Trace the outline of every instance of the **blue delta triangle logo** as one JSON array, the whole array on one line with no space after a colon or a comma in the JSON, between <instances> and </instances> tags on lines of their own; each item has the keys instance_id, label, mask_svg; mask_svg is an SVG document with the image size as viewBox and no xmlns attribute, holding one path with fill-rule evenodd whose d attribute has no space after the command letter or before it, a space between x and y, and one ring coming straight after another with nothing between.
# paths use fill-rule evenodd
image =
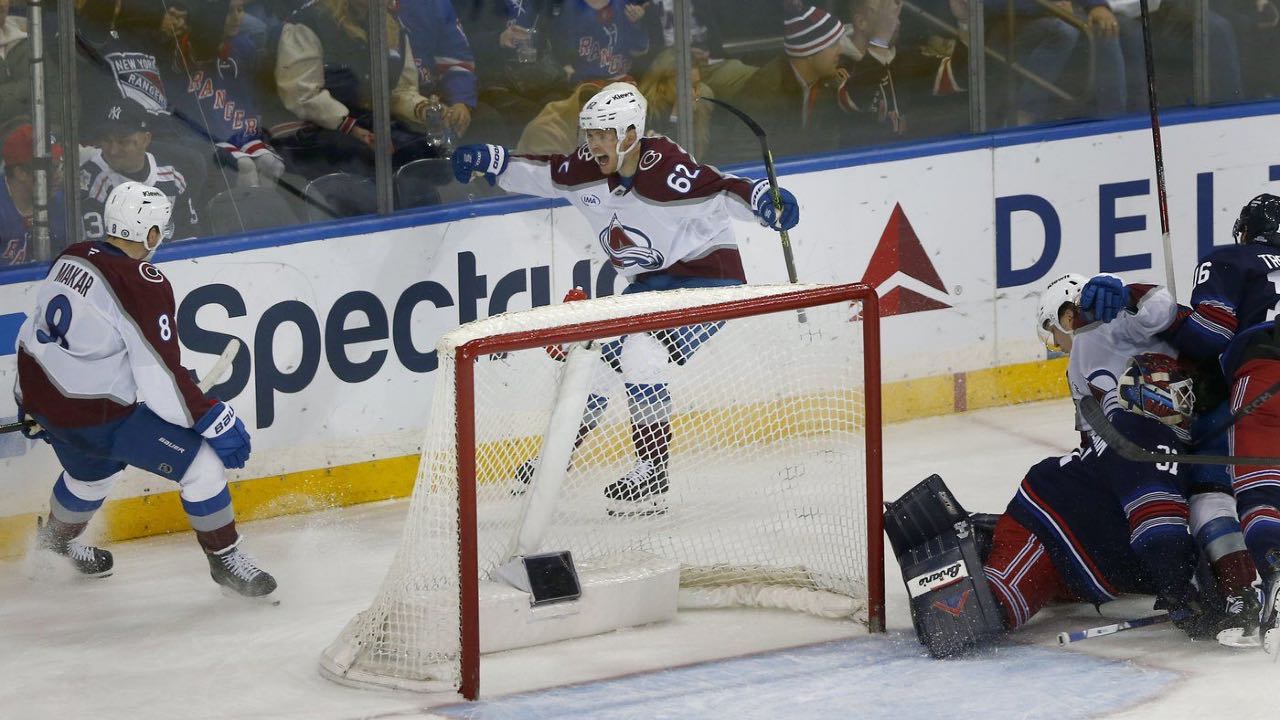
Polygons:
<instances>
[{"instance_id":1,"label":"blue delta triangle logo","mask_svg":"<svg viewBox=\"0 0 1280 720\"><path fill-rule=\"evenodd\" d=\"M946 296L946 288L900 204L896 204L861 281L876 288L880 298L881 315L888 316L951 308L949 304L930 297L903 284L903 280L914 280L913 284L919 284L933 289Z\"/></svg>"}]
</instances>

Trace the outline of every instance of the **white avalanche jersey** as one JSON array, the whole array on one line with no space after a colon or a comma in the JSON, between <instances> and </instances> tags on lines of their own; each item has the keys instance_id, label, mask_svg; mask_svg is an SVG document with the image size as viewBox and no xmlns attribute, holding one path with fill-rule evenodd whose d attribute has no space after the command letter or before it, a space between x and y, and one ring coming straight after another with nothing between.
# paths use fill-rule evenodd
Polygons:
<instances>
[{"instance_id":1,"label":"white avalanche jersey","mask_svg":"<svg viewBox=\"0 0 1280 720\"><path fill-rule=\"evenodd\" d=\"M498 178L499 185L508 191L548 198L565 198L586 217L598 235L598 242L618 272L633 281L642 274L660 271L675 275L746 280L729 217L753 220L755 201L768 190L768 183L725 175L712 166L699 164L677 144L663 136L642 138L639 165L630 189L620 184L617 174L606 177L584 144L572 155L511 155L506 171Z\"/></svg>"},{"instance_id":2,"label":"white avalanche jersey","mask_svg":"<svg viewBox=\"0 0 1280 720\"><path fill-rule=\"evenodd\" d=\"M100 425L126 416L138 402L145 401L149 409L168 422L189 428L217 402L205 397L181 363L174 313L174 295L168 279L151 263L132 259L106 242L82 242L71 246L57 258L36 291L36 307L18 332L18 397L24 408L54 426L72 428Z\"/></svg>"},{"instance_id":3,"label":"white avalanche jersey","mask_svg":"<svg viewBox=\"0 0 1280 720\"><path fill-rule=\"evenodd\" d=\"M1135 355L1151 352L1177 357L1177 352L1170 343L1154 336L1170 326L1177 315L1177 305L1166 288L1147 285L1129 285L1130 306L1109 323L1096 322L1074 331L1067 375L1073 398L1077 402L1088 394L1094 396L1107 414L1120 408L1118 394L1118 377L1122 375L1130 359ZM1078 430L1091 430L1083 418L1077 415Z\"/></svg>"}]
</instances>

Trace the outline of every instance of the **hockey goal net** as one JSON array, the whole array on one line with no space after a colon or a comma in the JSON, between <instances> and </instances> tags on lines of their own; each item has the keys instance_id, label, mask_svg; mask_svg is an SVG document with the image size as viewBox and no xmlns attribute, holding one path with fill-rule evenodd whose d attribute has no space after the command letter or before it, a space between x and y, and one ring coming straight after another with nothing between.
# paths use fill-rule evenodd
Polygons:
<instances>
[{"instance_id":1,"label":"hockey goal net","mask_svg":"<svg viewBox=\"0 0 1280 720\"><path fill-rule=\"evenodd\" d=\"M347 684L478 694L480 653L500 646L482 622L481 607L499 569L533 525L536 549L570 551L580 571L604 568L619 577L650 561L671 563L680 607L780 606L860 622L872 630L883 630L878 312L874 290L859 284L742 286L621 295L508 313L467 324L442 337L431 417L400 547L372 606L355 616L320 658L323 675ZM604 489L637 466L629 399L616 351L619 339L644 333L660 339L671 354L653 381L669 394L669 482L662 510L643 516L611 515ZM588 367L590 400L566 391L579 348L598 348ZM545 466L531 479L526 471L558 453L571 459L562 473ZM563 426L567 396L570 445L553 450L556 417ZM552 358L547 346L576 349L568 362Z\"/></svg>"}]
</instances>

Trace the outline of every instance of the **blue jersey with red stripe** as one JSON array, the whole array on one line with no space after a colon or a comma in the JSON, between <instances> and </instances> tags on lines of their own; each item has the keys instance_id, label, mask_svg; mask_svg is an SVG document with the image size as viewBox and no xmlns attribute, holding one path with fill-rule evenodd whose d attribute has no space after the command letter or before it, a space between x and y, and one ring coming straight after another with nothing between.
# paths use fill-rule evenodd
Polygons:
<instances>
[{"instance_id":1,"label":"blue jersey with red stripe","mask_svg":"<svg viewBox=\"0 0 1280 720\"><path fill-rule=\"evenodd\" d=\"M1182 353L1198 358L1220 357L1224 375L1233 377L1241 362L1241 356L1251 335L1269 326L1280 304L1280 248L1264 243L1252 243L1243 245L1224 246L1211 252L1197 268L1190 302L1191 312L1177 326L1172 339Z\"/></svg>"},{"instance_id":2,"label":"blue jersey with red stripe","mask_svg":"<svg viewBox=\"0 0 1280 720\"><path fill-rule=\"evenodd\" d=\"M436 94L449 104L462 103L474 109L478 100L478 83L475 73L474 55L452 3L448 0L418 0L411 3L401 3L398 8L398 16L409 34L411 48L418 71L420 92L425 95Z\"/></svg>"},{"instance_id":3,"label":"blue jersey with red stripe","mask_svg":"<svg viewBox=\"0 0 1280 720\"><path fill-rule=\"evenodd\" d=\"M1053 562L1074 595L1099 605L1124 593L1159 594L1185 587L1194 568L1194 551L1187 525L1188 515L1186 465L1130 462L1096 438L1092 444L1065 456L1049 458L1031 467L1006 511L1044 543ZM1123 411L1113 412L1111 420L1122 433L1145 447L1162 452L1180 452L1181 446L1173 430L1151 419Z\"/></svg>"}]
</instances>

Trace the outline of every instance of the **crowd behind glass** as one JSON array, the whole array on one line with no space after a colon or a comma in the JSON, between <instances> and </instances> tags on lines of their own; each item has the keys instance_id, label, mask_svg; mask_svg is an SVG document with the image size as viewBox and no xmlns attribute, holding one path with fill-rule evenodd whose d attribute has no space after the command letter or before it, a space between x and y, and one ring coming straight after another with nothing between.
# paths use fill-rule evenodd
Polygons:
<instances>
[{"instance_id":1,"label":"crowd behind glass","mask_svg":"<svg viewBox=\"0 0 1280 720\"><path fill-rule=\"evenodd\" d=\"M113 186L131 179L154 185L175 199L174 239L198 239L476 199L499 190L453 184L446 164L453 147L464 142L498 143L528 153L566 153L578 146L577 113L594 91L618 79L634 82L649 101L648 129L674 137L703 161L721 165L759 160L758 141L735 117L698 98L718 98L749 112L768 132L775 157L814 154L1035 124L1148 112L1139 0L398 0L76 0L73 8L0 0L0 128L4 169L0 184L0 267L45 261L70 242L103 236L101 206ZM1263 100L1280 94L1280 76L1265 67L1280 21L1276 0L1149 0L1161 108Z\"/></svg>"}]
</instances>

